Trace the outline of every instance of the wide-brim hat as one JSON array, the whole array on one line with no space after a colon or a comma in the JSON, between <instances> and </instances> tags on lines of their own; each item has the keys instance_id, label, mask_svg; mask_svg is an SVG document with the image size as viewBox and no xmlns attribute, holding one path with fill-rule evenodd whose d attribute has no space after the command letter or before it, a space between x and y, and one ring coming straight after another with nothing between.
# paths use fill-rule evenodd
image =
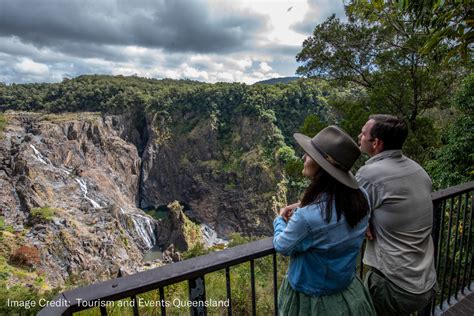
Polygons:
<instances>
[{"instance_id":1,"label":"wide-brim hat","mask_svg":"<svg viewBox=\"0 0 474 316\"><path fill-rule=\"evenodd\" d=\"M354 189L359 189L359 184L350 170L361 154L360 150L355 141L350 136L337 126L328 126L322 130L312 138L299 133L293 135L295 139L303 149L318 165L338 181L345 185Z\"/></svg>"}]
</instances>

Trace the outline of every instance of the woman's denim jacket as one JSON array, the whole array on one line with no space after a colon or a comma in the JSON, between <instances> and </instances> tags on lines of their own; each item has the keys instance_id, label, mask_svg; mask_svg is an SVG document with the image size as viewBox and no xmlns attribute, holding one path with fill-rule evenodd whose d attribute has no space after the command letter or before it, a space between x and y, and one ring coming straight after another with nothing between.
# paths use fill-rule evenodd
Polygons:
<instances>
[{"instance_id":1,"label":"woman's denim jacket","mask_svg":"<svg viewBox=\"0 0 474 316\"><path fill-rule=\"evenodd\" d=\"M311 296L320 296L333 294L345 290L350 284L355 276L356 262L368 223L368 216L364 217L354 228L350 227L343 214L338 222L334 202L333 203L331 220L328 224L322 216L326 206L326 202L320 202L296 209L287 224L280 215L274 221L274 236L273 243L277 252L291 257L287 278L293 289Z\"/></svg>"}]
</instances>

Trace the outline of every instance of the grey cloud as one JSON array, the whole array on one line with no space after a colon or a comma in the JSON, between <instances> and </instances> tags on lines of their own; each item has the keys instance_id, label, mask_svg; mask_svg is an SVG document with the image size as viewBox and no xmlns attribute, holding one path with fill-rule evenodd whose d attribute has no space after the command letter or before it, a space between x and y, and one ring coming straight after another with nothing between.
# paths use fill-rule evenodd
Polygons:
<instances>
[{"instance_id":1,"label":"grey cloud","mask_svg":"<svg viewBox=\"0 0 474 316\"><path fill-rule=\"evenodd\" d=\"M294 45L274 44L268 44L264 46L261 49L268 54L274 56L278 55L279 56L289 56L289 57L294 59L296 55L301 49L301 45Z\"/></svg>"},{"instance_id":2,"label":"grey cloud","mask_svg":"<svg viewBox=\"0 0 474 316\"><path fill-rule=\"evenodd\" d=\"M334 14L342 20L344 20L345 15L344 8L342 1L324 0L307 0L309 8L310 8L301 22L293 24L291 28L296 32L310 36L317 24L324 22L328 17Z\"/></svg>"},{"instance_id":3,"label":"grey cloud","mask_svg":"<svg viewBox=\"0 0 474 316\"><path fill-rule=\"evenodd\" d=\"M95 44L85 45L82 43L61 43L59 50L57 47L53 50L47 47L38 48L30 43L22 43L18 38L4 37L0 36L0 51L4 54L19 57L24 57L29 58L41 63L53 63L74 60L74 58L99 58L106 59L110 61L125 61L129 59L129 56L124 55L120 47L99 45Z\"/></svg>"},{"instance_id":4,"label":"grey cloud","mask_svg":"<svg viewBox=\"0 0 474 316\"><path fill-rule=\"evenodd\" d=\"M0 82L11 83L49 82L56 82L61 81L65 76L70 78L85 74L101 73L104 74L111 74L110 69L103 67L99 68L95 66L90 65L80 60L74 60L72 59L68 62L60 61L47 63L44 63L37 59L33 62L38 62L48 66L48 72L37 74L32 70L18 70L18 64L24 59L14 56L0 53Z\"/></svg>"},{"instance_id":5,"label":"grey cloud","mask_svg":"<svg viewBox=\"0 0 474 316\"><path fill-rule=\"evenodd\" d=\"M22 0L1 0L0 5L0 36L16 36L23 41L34 43L38 47L48 46L66 50L74 43L83 43L101 45L134 45L152 48L160 48L170 51L193 52L219 52L239 50L251 45L261 31L267 27L267 20L263 16L248 12L244 15L230 10L213 11L204 0L169 0L153 1L141 0L128 2L121 0L94 1L90 0L54 0L44 1Z\"/></svg>"}]
</instances>

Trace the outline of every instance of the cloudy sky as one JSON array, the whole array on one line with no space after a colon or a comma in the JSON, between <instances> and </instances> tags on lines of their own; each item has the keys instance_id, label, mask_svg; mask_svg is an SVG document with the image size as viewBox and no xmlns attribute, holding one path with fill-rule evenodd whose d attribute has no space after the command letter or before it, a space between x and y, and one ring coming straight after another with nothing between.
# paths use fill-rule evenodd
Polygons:
<instances>
[{"instance_id":1,"label":"cloudy sky","mask_svg":"<svg viewBox=\"0 0 474 316\"><path fill-rule=\"evenodd\" d=\"M315 26L332 14L343 17L343 0L0 0L0 82L9 83L42 82L57 82L83 74L137 75L143 77L180 79L185 78L207 82L244 82L250 84L257 81L276 77L293 76L297 67L295 56L301 49L302 41L310 35Z\"/></svg>"}]
</instances>

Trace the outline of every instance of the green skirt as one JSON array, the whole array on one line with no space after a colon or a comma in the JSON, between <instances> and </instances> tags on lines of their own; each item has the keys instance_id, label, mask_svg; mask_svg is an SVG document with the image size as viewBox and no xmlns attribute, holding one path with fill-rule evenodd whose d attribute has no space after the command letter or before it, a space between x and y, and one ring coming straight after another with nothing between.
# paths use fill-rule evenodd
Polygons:
<instances>
[{"instance_id":1,"label":"green skirt","mask_svg":"<svg viewBox=\"0 0 474 316\"><path fill-rule=\"evenodd\" d=\"M312 315L327 315L334 316L338 315L369 316L375 316L376 314L370 295L359 278L355 277L353 281L346 290L336 294L323 296L310 296L300 292L295 291L291 286L285 277L279 291L278 310L280 315L299 315L303 316Z\"/></svg>"}]
</instances>

